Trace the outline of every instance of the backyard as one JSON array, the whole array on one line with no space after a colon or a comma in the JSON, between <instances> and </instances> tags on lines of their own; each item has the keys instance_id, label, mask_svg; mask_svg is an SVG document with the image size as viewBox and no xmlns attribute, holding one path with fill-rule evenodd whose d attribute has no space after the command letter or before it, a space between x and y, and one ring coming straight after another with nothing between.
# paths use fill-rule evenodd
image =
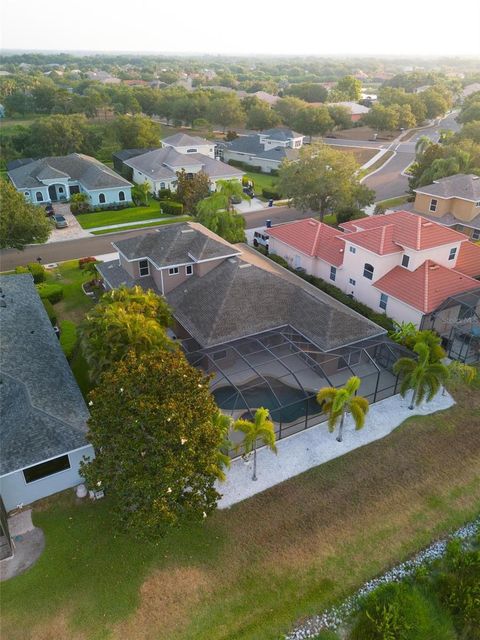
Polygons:
<instances>
[{"instance_id":1,"label":"backyard","mask_svg":"<svg viewBox=\"0 0 480 640\"><path fill-rule=\"evenodd\" d=\"M46 548L37 564L26 573L2 585L4 640L61 638L86 639L110 638L188 640L276 640L302 617L317 613L354 591L363 582L428 544L432 539L474 518L480 506L480 385L473 390L460 386L453 391L458 405L440 414L411 418L388 437L307 472L212 517L200 525L185 525L158 541L141 542L113 530L108 498L96 503L79 502L70 491L35 505L34 522L46 532Z\"/></svg>"}]
</instances>

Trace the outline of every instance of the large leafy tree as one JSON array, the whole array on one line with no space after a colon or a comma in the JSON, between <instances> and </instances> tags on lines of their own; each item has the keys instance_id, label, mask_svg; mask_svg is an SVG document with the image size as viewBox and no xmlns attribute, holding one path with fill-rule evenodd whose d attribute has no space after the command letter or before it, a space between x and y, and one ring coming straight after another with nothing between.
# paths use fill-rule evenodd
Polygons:
<instances>
[{"instance_id":1,"label":"large leafy tree","mask_svg":"<svg viewBox=\"0 0 480 640\"><path fill-rule=\"evenodd\" d=\"M176 350L177 344L167 336L166 327L171 323L171 315L166 302L152 291L145 292L138 286L131 289L123 288L106 293L99 302L87 315L80 328L80 335L82 350L88 365L91 380L97 382L101 375L133 351L137 356L155 350Z\"/></svg>"},{"instance_id":2,"label":"large leafy tree","mask_svg":"<svg viewBox=\"0 0 480 640\"><path fill-rule=\"evenodd\" d=\"M276 438L273 422L271 421L268 409L261 407L256 410L253 421L242 419L235 420L234 426L234 430L242 432L243 436L242 444L246 454L253 452L253 467L252 480L257 481L257 449L258 445L265 446L275 453L278 453L275 442Z\"/></svg>"},{"instance_id":3,"label":"large leafy tree","mask_svg":"<svg viewBox=\"0 0 480 640\"><path fill-rule=\"evenodd\" d=\"M355 395L361 384L361 380L356 376L352 376L342 388L328 387L319 390L316 397L317 401L321 406L328 418L328 425L330 432L333 432L339 422L339 431L336 439L340 443L343 439L343 432L345 417L348 412L352 415L355 425L356 430L363 428L369 408L368 400L362 396Z\"/></svg>"},{"instance_id":4,"label":"large leafy tree","mask_svg":"<svg viewBox=\"0 0 480 640\"><path fill-rule=\"evenodd\" d=\"M209 391L208 379L198 370L190 366L182 354L159 350L154 350L139 357L133 352L103 374L100 385L90 393L90 412L88 438L95 449L96 457L82 466L81 472L90 488L103 488L112 503L112 510L119 527L129 529L139 536L151 538L163 534L168 528L188 519L200 520L214 510L219 496L213 483L223 475L218 451L224 443L224 434L216 421L217 409Z\"/></svg>"},{"instance_id":5,"label":"large leafy tree","mask_svg":"<svg viewBox=\"0 0 480 640\"><path fill-rule=\"evenodd\" d=\"M148 117L138 114L133 115L123 115L116 118L111 124L111 129L119 144L124 148L145 148L159 146L159 132L158 125Z\"/></svg>"},{"instance_id":6,"label":"large leafy tree","mask_svg":"<svg viewBox=\"0 0 480 640\"><path fill-rule=\"evenodd\" d=\"M309 103L322 102L322 103L326 101L328 96L328 91L320 83L294 83L286 91L287 95L295 97Z\"/></svg>"},{"instance_id":7,"label":"large leafy tree","mask_svg":"<svg viewBox=\"0 0 480 640\"><path fill-rule=\"evenodd\" d=\"M183 203L186 212L195 215L197 211L197 206L200 201L210 196L210 180L208 175L203 171L190 175L188 175L183 168L180 172L177 172L177 187L176 194L177 200Z\"/></svg>"},{"instance_id":8,"label":"large leafy tree","mask_svg":"<svg viewBox=\"0 0 480 640\"><path fill-rule=\"evenodd\" d=\"M329 113L327 107L323 106L316 107L312 106L308 106L299 110L294 123L294 127L301 133L309 136L311 141L313 135L323 135L334 127L334 122Z\"/></svg>"},{"instance_id":9,"label":"large leafy tree","mask_svg":"<svg viewBox=\"0 0 480 640\"><path fill-rule=\"evenodd\" d=\"M54 115L35 120L30 126L25 144L24 151L35 157L55 155L65 155L75 152L92 153L99 145L99 141L90 133L85 115L75 114L73 115Z\"/></svg>"},{"instance_id":10,"label":"large leafy tree","mask_svg":"<svg viewBox=\"0 0 480 640\"><path fill-rule=\"evenodd\" d=\"M259 130L266 129L277 126L280 122L280 118L276 111L273 110L269 105L264 102L258 101L260 102L249 109L246 123L246 127L250 129Z\"/></svg>"},{"instance_id":11,"label":"large leafy tree","mask_svg":"<svg viewBox=\"0 0 480 640\"><path fill-rule=\"evenodd\" d=\"M366 206L374 202L374 192L359 183L356 173L359 167L353 156L339 151L320 143L316 143L300 149L299 161L287 161L282 163L279 171L278 188L284 196L293 199L294 205L302 210L311 210L319 213L321 220L327 214L333 212L337 209L349 206L357 207Z\"/></svg>"},{"instance_id":12,"label":"large leafy tree","mask_svg":"<svg viewBox=\"0 0 480 640\"><path fill-rule=\"evenodd\" d=\"M400 358L394 365L393 369L395 374L401 378L400 391L403 398L409 390L412 390L412 397L409 409L411 410L425 399L430 402L438 392L443 384L448 380L448 370L446 366L440 362L432 362L430 348L425 342L421 341L416 343L413 349L418 357L417 359L406 357Z\"/></svg>"},{"instance_id":13,"label":"large leafy tree","mask_svg":"<svg viewBox=\"0 0 480 640\"><path fill-rule=\"evenodd\" d=\"M305 101L295 97L288 96L277 101L274 108L275 112L277 112L282 122L289 127L294 127L299 111L309 105Z\"/></svg>"},{"instance_id":14,"label":"large leafy tree","mask_svg":"<svg viewBox=\"0 0 480 640\"><path fill-rule=\"evenodd\" d=\"M27 203L23 195L17 191L11 183L3 181L0 191L0 248L12 248L23 250L27 244L40 243L46 242L52 229L51 223L45 215L43 208Z\"/></svg>"},{"instance_id":15,"label":"large leafy tree","mask_svg":"<svg viewBox=\"0 0 480 640\"><path fill-rule=\"evenodd\" d=\"M362 82L353 76L344 76L338 83L334 90L334 94L336 94L343 100L352 101L356 101L360 99L361 95L362 86Z\"/></svg>"},{"instance_id":16,"label":"large leafy tree","mask_svg":"<svg viewBox=\"0 0 480 640\"><path fill-rule=\"evenodd\" d=\"M211 99L207 112L207 120L213 124L222 126L224 132L227 127L239 124L244 121L245 115L239 99L237 95L233 93L219 93Z\"/></svg>"}]
</instances>

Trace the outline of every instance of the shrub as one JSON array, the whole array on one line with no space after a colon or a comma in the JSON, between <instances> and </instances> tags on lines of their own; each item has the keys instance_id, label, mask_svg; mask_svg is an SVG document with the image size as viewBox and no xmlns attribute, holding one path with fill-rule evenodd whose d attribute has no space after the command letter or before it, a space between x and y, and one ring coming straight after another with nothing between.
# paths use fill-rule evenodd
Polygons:
<instances>
[{"instance_id":1,"label":"shrub","mask_svg":"<svg viewBox=\"0 0 480 640\"><path fill-rule=\"evenodd\" d=\"M281 195L278 192L266 189L262 189L262 194L264 198L269 199L277 200L281 199Z\"/></svg>"},{"instance_id":2,"label":"shrub","mask_svg":"<svg viewBox=\"0 0 480 640\"><path fill-rule=\"evenodd\" d=\"M362 211L355 207L346 207L337 211L336 216L337 224L342 224L349 221L357 218L364 217Z\"/></svg>"},{"instance_id":3,"label":"shrub","mask_svg":"<svg viewBox=\"0 0 480 640\"><path fill-rule=\"evenodd\" d=\"M18 274L30 273L29 269L27 267L23 266L17 266L15 269L15 273Z\"/></svg>"},{"instance_id":4,"label":"shrub","mask_svg":"<svg viewBox=\"0 0 480 640\"><path fill-rule=\"evenodd\" d=\"M182 215L183 211L183 204L178 202L165 200L160 202L160 209L163 214L172 215Z\"/></svg>"},{"instance_id":5,"label":"shrub","mask_svg":"<svg viewBox=\"0 0 480 640\"><path fill-rule=\"evenodd\" d=\"M71 213L75 215L85 213L91 212L93 210L92 209L91 205L87 202L73 202L73 200L70 204L70 209Z\"/></svg>"},{"instance_id":6,"label":"shrub","mask_svg":"<svg viewBox=\"0 0 480 640\"><path fill-rule=\"evenodd\" d=\"M85 268L88 263L94 263L97 261L95 257L89 256L91 257L86 257L79 259L78 263L79 269L81 269Z\"/></svg>"},{"instance_id":7,"label":"shrub","mask_svg":"<svg viewBox=\"0 0 480 640\"><path fill-rule=\"evenodd\" d=\"M42 300L48 300L52 305L58 303L63 297L63 288L60 284L40 283L37 287L38 292Z\"/></svg>"},{"instance_id":8,"label":"shrub","mask_svg":"<svg viewBox=\"0 0 480 640\"><path fill-rule=\"evenodd\" d=\"M225 140L227 141L231 141L237 138L238 138L238 133L237 135L236 131L230 130L225 134Z\"/></svg>"},{"instance_id":9,"label":"shrub","mask_svg":"<svg viewBox=\"0 0 480 640\"><path fill-rule=\"evenodd\" d=\"M378 587L366 597L361 605L361 609L354 623L349 636L349 640L413 640L425 640L429 638L437 640L453 640L457 637L451 621L447 615L439 609L434 599L429 597L424 591L408 583L391 583Z\"/></svg>"},{"instance_id":10,"label":"shrub","mask_svg":"<svg viewBox=\"0 0 480 640\"><path fill-rule=\"evenodd\" d=\"M68 320L65 320L60 323L60 344L62 348L67 359L70 361L75 351L78 342L77 329L76 324Z\"/></svg>"},{"instance_id":11,"label":"shrub","mask_svg":"<svg viewBox=\"0 0 480 640\"><path fill-rule=\"evenodd\" d=\"M271 260L280 265L283 267L288 268L289 266L288 262L283 258L282 257L275 254L270 254L270 256Z\"/></svg>"},{"instance_id":12,"label":"shrub","mask_svg":"<svg viewBox=\"0 0 480 640\"><path fill-rule=\"evenodd\" d=\"M45 281L46 277L46 273L45 268L40 264L36 262L27 264L28 271L32 274L35 284L37 284Z\"/></svg>"},{"instance_id":13,"label":"shrub","mask_svg":"<svg viewBox=\"0 0 480 640\"><path fill-rule=\"evenodd\" d=\"M55 310L51 302L47 299L42 299L43 304L52 325L55 325L57 321L57 318Z\"/></svg>"},{"instance_id":14,"label":"shrub","mask_svg":"<svg viewBox=\"0 0 480 640\"><path fill-rule=\"evenodd\" d=\"M234 160L229 160L228 163L229 165L252 172L262 173L262 168L259 166L253 166L249 164L242 161Z\"/></svg>"},{"instance_id":15,"label":"shrub","mask_svg":"<svg viewBox=\"0 0 480 640\"><path fill-rule=\"evenodd\" d=\"M169 200L173 199L173 192L169 189L160 189L157 194L157 198L162 201L163 200Z\"/></svg>"}]
</instances>

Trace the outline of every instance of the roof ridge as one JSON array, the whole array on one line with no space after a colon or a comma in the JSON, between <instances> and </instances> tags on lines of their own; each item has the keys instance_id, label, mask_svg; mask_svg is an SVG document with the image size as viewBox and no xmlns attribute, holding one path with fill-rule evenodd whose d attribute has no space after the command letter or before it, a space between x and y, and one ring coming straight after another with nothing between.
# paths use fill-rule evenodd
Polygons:
<instances>
[{"instance_id":1,"label":"roof ridge","mask_svg":"<svg viewBox=\"0 0 480 640\"><path fill-rule=\"evenodd\" d=\"M317 227L317 231L316 229L314 240L312 244L312 248L311 253L310 255L315 256L317 252L317 241L318 243L320 233L322 229L322 223L317 221L318 222Z\"/></svg>"}]
</instances>

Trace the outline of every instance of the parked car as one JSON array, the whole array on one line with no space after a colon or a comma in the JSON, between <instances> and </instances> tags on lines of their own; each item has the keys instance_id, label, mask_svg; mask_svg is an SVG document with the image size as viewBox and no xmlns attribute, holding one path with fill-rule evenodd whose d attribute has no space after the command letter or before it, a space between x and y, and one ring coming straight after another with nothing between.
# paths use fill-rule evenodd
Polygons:
<instances>
[{"instance_id":1,"label":"parked car","mask_svg":"<svg viewBox=\"0 0 480 640\"><path fill-rule=\"evenodd\" d=\"M242 198L240 196L234 195L232 196L231 196L230 200L232 204L239 204L242 202Z\"/></svg>"},{"instance_id":2,"label":"parked car","mask_svg":"<svg viewBox=\"0 0 480 640\"><path fill-rule=\"evenodd\" d=\"M64 228L68 226L68 223L64 216L63 216L59 214L53 214L52 219L57 229L58 228Z\"/></svg>"},{"instance_id":3,"label":"parked car","mask_svg":"<svg viewBox=\"0 0 480 640\"><path fill-rule=\"evenodd\" d=\"M262 246L268 249L269 243L269 235L265 233L257 231L255 231L254 234L253 243L255 247Z\"/></svg>"},{"instance_id":4,"label":"parked car","mask_svg":"<svg viewBox=\"0 0 480 640\"><path fill-rule=\"evenodd\" d=\"M255 198L255 194L253 188L250 186L248 186L243 188L243 192L251 198Z\"/></svg>"},{"instance_id":5,"label":"parked car","mask_svg":"<svg viewBox=\"0 0 480 640\"><path fill-rule=\"evenodd\" d=\"M54 209L52 205L53 204L47 204L45 207L46 216L50 217L51 216L54 214Z\"/></svg>"}]
</instances>

